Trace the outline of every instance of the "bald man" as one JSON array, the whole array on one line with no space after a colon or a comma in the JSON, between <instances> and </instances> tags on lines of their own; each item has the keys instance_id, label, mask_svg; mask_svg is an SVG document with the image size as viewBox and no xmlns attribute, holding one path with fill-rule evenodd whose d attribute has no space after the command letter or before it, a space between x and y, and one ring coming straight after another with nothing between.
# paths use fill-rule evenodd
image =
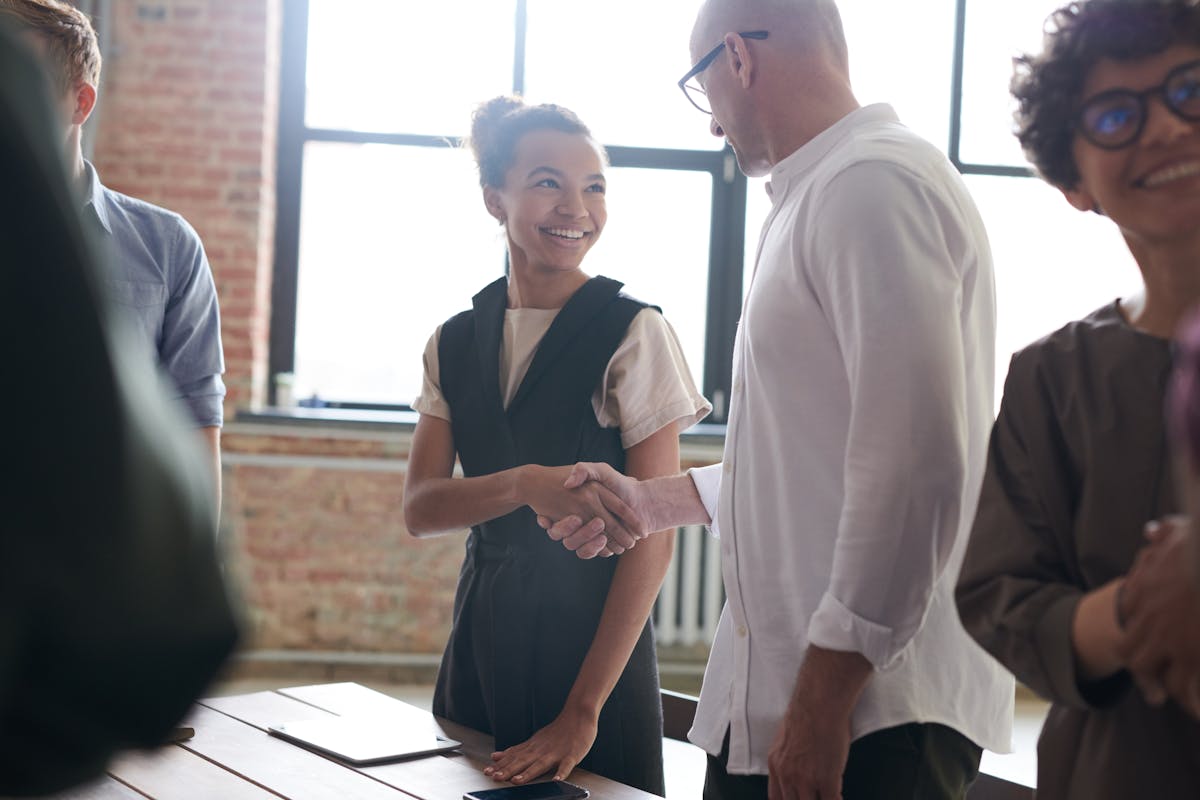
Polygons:
<instances>
[{"instance_id":1,"label":"bald man","mask_svg":"<svg viewBox=\"0 0 1200 800\"><path fill-rule=\"evenodd\" d=\"M641 513L646 531L706 522L720 539L727 600L708 665L691 739L710 754L704 798L961 798L977 772L982 747L1004 752L1010 747L1013 678L967 636L956 615L953 592L976 502L993 411L995 301L992 263L983 223L958 174L943 154L903 126L888 105L860 107L850 85L847 49L837 8L827 0L710 0L701 8L691 39L692 68L679 83L750 176L769 175L771 202L735 345L732 397L723 463L685 475L638 483L602 465L579 465L573 478L605 481ZM543 524L585 558L600 550L605 540L596 523L568 518Z\"/></svg>"}]
</instances>

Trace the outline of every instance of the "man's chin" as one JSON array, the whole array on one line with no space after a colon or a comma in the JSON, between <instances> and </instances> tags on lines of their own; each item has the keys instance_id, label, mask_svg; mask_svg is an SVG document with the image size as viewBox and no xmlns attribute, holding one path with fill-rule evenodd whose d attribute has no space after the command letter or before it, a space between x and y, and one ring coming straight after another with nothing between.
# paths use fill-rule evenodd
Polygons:
<instances>
[{"instance_id":1,"label":"man's chin","mask_svg":"<svg viewBox=\"0 0 1200 800\"><path fill-rule=\"evenodd\" d=\"M753 178L762 177L770 172L771 166L765 157L749 155L735 143L727 138L728 143L733 151L740 170L747 176Z\"/></svg>"}]
</instances>

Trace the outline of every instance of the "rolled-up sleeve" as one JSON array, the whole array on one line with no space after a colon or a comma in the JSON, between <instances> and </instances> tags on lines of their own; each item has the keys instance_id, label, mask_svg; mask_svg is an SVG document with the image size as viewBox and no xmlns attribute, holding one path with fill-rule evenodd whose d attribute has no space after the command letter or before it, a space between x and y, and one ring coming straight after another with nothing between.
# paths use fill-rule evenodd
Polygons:
<instances>
[{"instance_id":1,"label":"rolled-up sleeve","mask_svg":"<svg viewBox=\"0 0 1200 800\"><path fill-rule=\"evenodd\" d=\"M187 222L175 215L177 223L169 253L169 296L164 313L158 347L160 364L173 380L181 398L200 427L219 426L223 424L223 405L226 389L221 377L225 368L221 338L219 305L212 273L199 237Z\"/></svg>"},{"instance_id":2,"label":"rolled-up sleeve","mask_svg":"<svg viewBox=\"0 0 1200 800\"><path fill-rule=\"evenodd\" d=\"M809 623L809 641L822 648L860 653L881 670L894 663L923 624L934 588L950 558L960 527L967 476L967 371L961 309L964 281L962 252L974 246L957 210L947 207L936 191L898 166L884 162L861 162L836 176L812 225L823 231L821 216L860 220L856 234L822 244L820 232L814 239L814 256L805 260L821 271L812 282L841 348L851 399L843 480L844 492L829 587Z\"/></svg>"}]
</instances>

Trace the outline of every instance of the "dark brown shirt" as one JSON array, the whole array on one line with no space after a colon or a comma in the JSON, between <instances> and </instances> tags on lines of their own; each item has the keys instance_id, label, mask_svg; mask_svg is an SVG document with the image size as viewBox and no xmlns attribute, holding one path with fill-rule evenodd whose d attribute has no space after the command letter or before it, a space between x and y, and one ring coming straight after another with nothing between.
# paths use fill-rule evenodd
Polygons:
<instances>
[{"instance_id":1,"label":"dark brown shirt","mask_svg":"<svg viewBox=\"0 0 1200 800\"><path fill-rule=\"evenodd\" d=\"M1011 361L1001 409L993 430L979 507L958 587L958 606L966 629L1022 682L1053 703L1038 744L1038 798L1200 798L1200 725L1172 703L1157 709L1147 705L1124 672L1099 683L1085 683L1077 670L1069 634L1075 607L1084 594L1127 572L1144 540L1143 524L1175 511L1162 414L1171 358L1167 341L1132 329L1115 302L1023 349Z\"/></svg>"}]
</instances>

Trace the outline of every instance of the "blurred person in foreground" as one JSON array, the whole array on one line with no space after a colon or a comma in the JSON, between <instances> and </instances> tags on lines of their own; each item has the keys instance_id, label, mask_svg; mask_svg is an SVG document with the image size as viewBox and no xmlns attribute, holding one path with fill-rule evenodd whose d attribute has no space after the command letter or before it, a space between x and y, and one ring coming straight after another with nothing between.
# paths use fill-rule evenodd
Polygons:
<instances>
[{"instance_id":1,"label":"blurred person in foreground","mask_svg":"<svg viewBox=\"0 0 1200 800\"><path fill-rule=\"evenodd\" d=\"M215 674L237 639L234 615L219 574L212 532L215 526L209 474L181 416L145 359L127 356L129 348L98 287L104 244L89 241L59 146L51 90L30 49L0 20L0 323L0 357L11 379L0 394L0 415L10 422L5 435L0 524L0 795L27 795L53 792L99 775L117 749L153 746L162 741Z\"/></svg>"},{"instance_id":2,"label":"blurred person in foreground","mask_svg":"<svg viewBox=\"0 0 1200 800\"><path fill-rule=\"evenodd\" d=\"M1155 706L1134 686L1127 638L1148 621L1157 587L1137 587L1136 565L1146 523L1177 512L1163 406L1171 370L1171 340L1186 312L1200 301L1200 5L1194 0L1091 0L1067 5L1051 14L1042 52L1017 59L1012 90L1018 104L1017 133L1033 165L1080 212L1102 214L1117 225L1142 275L1142 291L1116 300L1021 350L1011 360L1001 408L993 430L984 484L956 599L967 630L1030 688L1053 703L1038 742L1038 797L1087 800L1200 797L1200 723L1174 700ZM1198 622L1174 617L1179 634Z\"/></svg>"},{"instance_id":3,"label":"blurred person in foreground","mask_svg":"<svg viewBox=\"0 0 1200 800\"><path fill-rule=\"evenodd\" d=\"M62 149L87 228L96 241L108 243L114 256L105 262L101 286L136 336L129 338L170 377L174 394L187 406L208 460L215 506L219 511L221 490L220 443L225 387L221 378L224 366L218 303L212 273L198 234L180 215L110 189L101 183L96 168L82 156L83 127L96 109L101 69L101 56L95 30L87 16L64 0L0 0L0 19L9 19L44 57L56 92L57 125L51 136Z\"/></svg>"}]
</instances>

